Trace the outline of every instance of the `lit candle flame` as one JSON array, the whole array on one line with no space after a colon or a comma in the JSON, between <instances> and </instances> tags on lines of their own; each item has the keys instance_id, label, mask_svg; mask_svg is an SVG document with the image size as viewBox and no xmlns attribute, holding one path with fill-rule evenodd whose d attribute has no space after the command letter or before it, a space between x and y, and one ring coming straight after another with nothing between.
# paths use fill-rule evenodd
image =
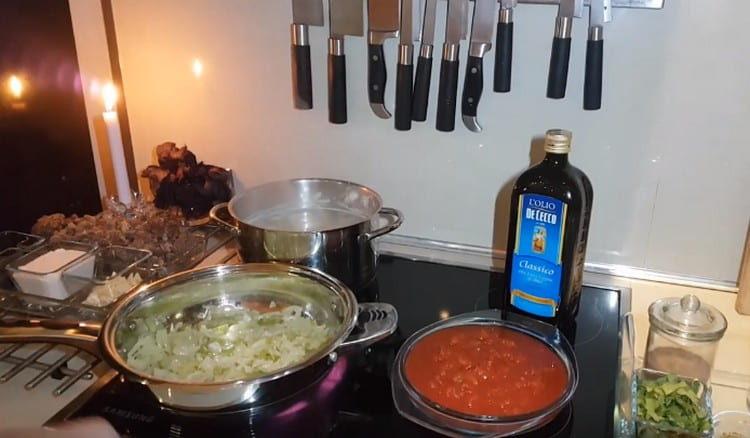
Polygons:
<instances>
[{"instance_id":1,"label":"lit candle flame","mask_svg":"<svg viewBox=\"0 0 750 438\"><path fill-rule=\"evenodd\" d=\"M18 99L22 96L24 89L24 85L22 80L16 75L11 75L8 81L8 88L10 93L14 98Z\"/></svg>"},{"instance_id":2,"label":"lit candle flame","mask_svg":"<svg viewBox=\"0 0 750 438\"><path fill-rule=\"evenodd\" d=\"M192 63L192 71L195 77L198 78L202 76L203 71L204 67L202 62L199 58L195 58Z\"/></svg>"},{"instance_id":3,"label":"lit candle flame","mask_svg":"<svg viewBox=\"0 0 750 438\"><path fill-rule=\"evenodd\" d=\"M105 109L108 112L114 111L116 103L117 103L118 95L116 87L112 83L108 83L102 87L101 91Z\"/></svg>"}]
</instances>

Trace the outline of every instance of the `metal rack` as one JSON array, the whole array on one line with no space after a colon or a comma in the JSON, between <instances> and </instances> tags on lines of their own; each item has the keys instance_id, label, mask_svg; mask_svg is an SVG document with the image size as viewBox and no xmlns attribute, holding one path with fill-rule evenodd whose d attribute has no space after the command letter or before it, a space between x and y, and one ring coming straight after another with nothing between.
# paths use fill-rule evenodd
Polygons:
<instances>
[{"instance_id":1,"label":"metal rack","mask_svg":"<svg viewBox=\"0 0 750 438\"><path fill-rule=\"evenodd\" d=\"M29 391L34 389L45 380L50 377L62 381L52 392L53 396L58 396L64 393L73 385L80 380L90 380L95 376L94 370L98 365L102 364L101 360L79 349L67 346L63 355L51 362L42 359L58 345L49 343L45 344L34 344L36 348L29 355L20 355L21 351L26 344L16 343L5 343L0 345L0 362L12 365L9 370L0 375L0 384L6 383L28 368L41 371L25 384L24 388ZM75 358L83 359L83 365L78 368L70 368L69 363ZM11 313L0 309L0 318Z\"/></svg>"}]
</instances>

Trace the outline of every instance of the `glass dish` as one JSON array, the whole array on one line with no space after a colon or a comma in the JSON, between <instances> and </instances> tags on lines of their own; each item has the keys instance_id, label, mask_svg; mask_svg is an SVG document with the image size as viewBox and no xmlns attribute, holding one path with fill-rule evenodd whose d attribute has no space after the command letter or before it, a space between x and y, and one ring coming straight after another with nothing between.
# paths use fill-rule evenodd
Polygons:
<instances>
[{"instance_id":1,"label":"glass dish","mask_svg":"<svg viewBox=\"0 0 750 438\"><path fill-rule=\"evenodd\" d=\"M39 236L13 231L2 231L0 234L0 270L4 271L6 266L15 259L40 246L44 242L44 238ZM7 287L6 282L11 280L4 278L0 280L0 288Z\"/></svg>"},{"instance_id":2,"label":"glass dish","mask_svg":"<svg viewBox=\"0 0 750 438\"><path fill-rule=\"evenodd\" d=\"M143 279L152 281L193 267L210 253L214 251L230 239L231 235L217 243L217 239L223 232L229 234L219 227L214 225L200 225L202 226L193 227L188 230L181 244L177 245L177 254L172 257L168 262L154 261L152 257L143 262L136 270Z\"/></svg>"},{"instance_id":3,"label":"glass dish","mask_svg":"<svg viewBox=\"0 0 750 438\"><path fill-rule=\"evenodd\" d=\"M60 241L46 244L12 261L6 266L17 289L23 293L61 300L67 298L72 292L67 289L62 278L62 274L69 269L76 269L81 275L89 278L93 277L94 260L92 256L97 247L93 245L68 241ZM33 270L26 269L25 266L43 255L60 249L80 251L80 255L64 264L50 269L44 272L37 272Z\"/></svg>"},{"instance_id":4,"label":"glass dish","mask_svg":"<svg viewBox=\"0 0 750 438\"><path fill-rule=\"evenodd\" d=\"M85 305L91 305L95 307L103 307L107 306L131 289L142 283L143 279L130 272L151 256L151 251L112 245L95 250L93 257L94 261L93 276L88 276L78 267L74 267L66 271L63 276L63 280L68 291L76 294L70 298L75 302L80 302Z\"/></svg>"},{"instance_id":5,"label":"glass dish","mask_svg":"<svg viewBox=\"0 0 750 438\"><path fill-rule=\"evenodd\" d=\"M97 284L104 284L116 277L120 276L124 274L147 259L151 255L150 251L120 246L113 245L97 249L94 253L94 263L93 276L88 276L79 269L75 268L68 269L63 276L83 280Z\"/></svg>"},{"instance_id":6,"label":"glass dish","mask_svg":"<svg viewBox=\"0 0 750 438\"><path fill-rule=\"evenodd\" d=\"M621 320L620 343L621 341L620 366L615 390L616 398L615 423L614 437L619 438L633 437L635 433L635 428L633 415L634 411L633 404L632 389L634 384L636 367L635 342L636 334L633 313L629 312L622 316Z\"/></svg>"},{"instance_id":7,"label":"glass dish","mask_svg":"<svg viewBox=\"0 0 750 438\"><path fill-rule=\"evenodd\" d=\"M641 418L638 414L637 401L637 390L639 381L654 380L671 374L670 373L642 368L636 371L633 381L632 392L632 400L633 418L635 419L636 437L641 438L710 438L714 436L714 431L713 427L700 433L685 430L673 427L659 425ZM701 380L683 376L678 376L689 384L699 396L701 406L705 409L709 418L711 417L712 411L711 389Z\"/></svg>"},{"instance_id":8,"label":"glass dish","mask_svg":"<svg viewBox=\"0 0 750 438\"><path fill-rule=\"evenodd\" d=\"M513 435L539 428L551 421L567 404L575 392L579 380L577 363L573 349L561 333L554 327L535 320L511 314L504 318L498 310L485 310L464 314L431 324L414 333L403 345L399 351L391 374L392 395L396 408L401 415L414 422L439 433L450 436L459 437L475 435L490 435L498 437ZM469 325L483 325L504 327L530 336L542 342L560 357L567 370L568 376L568 384L561 397L549 407L526 415L510 417L474 416L451 411L440 407L419 394L408 381L405 374L406 359L414 346L424 337L445 328Z\"/></svg>"},{"instance_id":9,"label":"glass dish","mask_svg":"<svg viewBox=\"0 0 750 438\"><path fill-rule=\"evenodd\" d=\"M713 417L714 429L715 438L750 438L750 413L739 411L725 411L717 414Z\"/></svg>"},{"instance_id":10,"label":"glass dish","mask_svg":"<svg viewBox=\"0 0 750 438\"><path fill-rule=\"evenodd\" d=\"M7 249L15 248L26 252L36 248L43 243L45 239L40 236L14 231L0 231L0 253Z\"/></svg>"}]
</instances>

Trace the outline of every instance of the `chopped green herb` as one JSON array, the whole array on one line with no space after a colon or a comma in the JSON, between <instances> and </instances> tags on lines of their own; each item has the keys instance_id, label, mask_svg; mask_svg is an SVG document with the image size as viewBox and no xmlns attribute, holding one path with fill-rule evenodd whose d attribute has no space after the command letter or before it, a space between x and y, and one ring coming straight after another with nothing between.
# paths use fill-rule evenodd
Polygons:
<instances>
[{"instance_id":1,"label":"chopped green herb","mask_svg":"<svg viewBox=\"0 0 750 438\"><path fill-rule=\"evenodd\" d=\"M652 423L656 426L663 426L681 429L686 431L698 433L706 431L710 428L710 421L709 414L703 406L696 390L686 381L674 375L667 375L654 380L642 380L638 382L637 393L638 418Z\"/></svg>"}]
</instances>

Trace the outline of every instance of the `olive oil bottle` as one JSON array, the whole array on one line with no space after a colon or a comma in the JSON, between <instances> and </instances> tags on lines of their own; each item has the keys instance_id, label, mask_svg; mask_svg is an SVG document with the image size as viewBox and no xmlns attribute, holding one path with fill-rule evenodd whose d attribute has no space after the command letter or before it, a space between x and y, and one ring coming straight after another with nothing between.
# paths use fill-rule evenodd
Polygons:
<instances>
[{"instance_id":1,"label":"olive oil bottle","mask_svg":"<svg viewBox=\"0 0 750 438\"><path fill-rule=\"evenodd\" d=\"M505 285L502 306L505 310L529 316L554 324L574 320L577 314L580 297L588 225L593 197L593 191L586 175L568 162L572 134L568 131L555 129L547 131L545 139L545 157L543 161L522 173L515 182L511 198L510 221L505 270Z\"/></svg>"}]
</instances>

